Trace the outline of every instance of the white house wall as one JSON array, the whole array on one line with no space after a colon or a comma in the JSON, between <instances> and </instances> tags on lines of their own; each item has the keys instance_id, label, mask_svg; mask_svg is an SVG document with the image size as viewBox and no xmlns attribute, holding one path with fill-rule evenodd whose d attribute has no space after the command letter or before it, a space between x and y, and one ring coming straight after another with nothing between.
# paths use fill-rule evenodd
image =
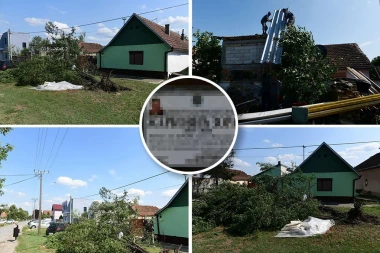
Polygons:
<instances>
[{"instance_id":1,"label":"white house wall","mask_svg":"<svg viewBox=\"0 0 380 253\"><path fill-rule=\"evenodd\" d=\"M53 220L58 220L61 215L62 215L62 211L53 211Z\"/></svg>"},{"instance_id":2,"label":"white house wall","mask_svg":"<svg viewBox=\"0 0 380 253\"><path fill-rule=\"evenodd\" d=\"M167 72L168 70L169 74L175 72L179 72L189 67L189 56L187 52L178 51L168 52L168 65Z\"/></svg>"}]
</instances>

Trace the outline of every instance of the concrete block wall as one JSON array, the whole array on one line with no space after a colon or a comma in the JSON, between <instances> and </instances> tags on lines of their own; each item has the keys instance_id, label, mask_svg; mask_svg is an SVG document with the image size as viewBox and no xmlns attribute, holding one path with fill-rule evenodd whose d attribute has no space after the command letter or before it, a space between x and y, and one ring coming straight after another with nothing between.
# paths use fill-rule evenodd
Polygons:
<instances>
[{"instance_id":1,"label":"concrete block wall","mask_svg":"<svg viewBox=\"0 0 380 253\"><path fill-rule=\"evenodd\" d=\"M263 43L259 43L251 42L253 43L249 43L241 44L240 43L234 44L228 44L224 45L225 47L225 64L247 64L260 63L260 61L265 44Z\"/></svg>"}]
</instances>

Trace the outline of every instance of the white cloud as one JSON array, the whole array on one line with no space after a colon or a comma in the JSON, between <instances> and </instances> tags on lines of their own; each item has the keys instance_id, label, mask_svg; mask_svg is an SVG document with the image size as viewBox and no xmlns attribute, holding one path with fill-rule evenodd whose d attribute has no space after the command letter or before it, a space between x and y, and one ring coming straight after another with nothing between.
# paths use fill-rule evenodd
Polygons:
<instances>
[{"instance_id":1,"label":"white cloud","mask_svg":"<svg viewBox=\"0 0 380 253\"><path fill-rule=\"evenodd\" d=\"M342 152L338 152L338 153L342 158L346 160L357 159L358 157L357 155L351 154L350 153L345 151L340 151Z\"/></svg>"},{"instance_id":2,"label":"white cloud","mask_svg":"<svg viewBox=\"0 0 380 253\"><path fill-rule=\"evenodd\" d=\"M237 167L249 167L252 165L250 164L249 163L235 157L234 156L233 161L234 165Z\"/></svg>"},{"instance_id":3,"label":"white cloud","mask_svg":"<svg viewBox=\"0 0 380 253\"><path fill-rule=\"evenodd\" d=\"M379 150L380 146L380 144L378 143L366 143L368 144L364 144L348 148L346 148L346 151L349 152L366 152L375 151Z\"/></svg>"},{"instance_id":4,"label":"white cloud","mask_svg":"<svg viewBox=\"0 0 380 253\"><path fill-rule=\"evenodd\" d=\"M104 27L106 26L102 23L98 23L97 26L100 27Z\"/></svg>"},{"instance_id":5,"label":"white cloud","mask_svg":"<svg viewBox=\"0 0 380 253\"><path fill-rule=\"evenodd\" d=\"M297 159L299 159L302 157L292 154L292 153L290 154L278 155L278 159L282 162L288 162L293 161Z\"/></svg>"},{"instance_id":6,"label":"white cloud","mask_svg":"<svg viewBox=\"0 0 380 253\"><path fill-rule=\"evenodd\" d=\"M278 159L272 156L269 156L264 158L264 162L268 163L277 164L278 160Z\"/></svg>"},{"instance_id":7,"label":"white cloud","mask_svg":"<svg viewBox=\"0 0 380 253\"><path fill-rule=\"evenodd\" d=\"M150 191L146 191L139 189L132 188L128 190L127 191L129 196L137 196L142 197L146 195L152 194L152 192Z\"/></svg>"},{"instance_id":8,"label":"white cloud","mask_svg":"<svg viewBox=\"0 0 380 253\"><path fill-rule=\"evenodd\" d=\"M371 44L375 43L375 41L368 41L366 42L365 42L359 45L361 48L364 47L365 47Z\"/></svg>"},{"instance_id":9,"label":"white cloud","mask_svg":"<svg viewBox=\"0 0 380 253\"><path fill-rule=\"evenodd\" d=\"M264 143L269 143L267 144L271 143L271 141L267 139L263 140Z\"/></svg>"},{"instance_id":10,"label":"white cloud","mask_svg":"<svg viewBox=\"0 0 380 253\"><path fill-rule=\"evenodd\" d=\"M45 25L48 21L49 23L49 19L42 19L36 18L32 17L34 18L26 18L24 19L29 25L34 26Z\"/></svg>"},{"instance_id":11,"label":"white cloud","mask_svg":"<svg viewBox=\"0 0 380 253\"><path fill-rule=\"evenodd\" d=\"M100 35L107 37L112 37L116 35L116 34L119 30L120 29L116 27L109 29L111 28L106 27L102 27L98 29L97 34Z\"/></svg>"},{"instance_id":12,"label":"white cloud","mask_svg":"<svg viewBox=\"0 0 380 253\"><path fill-rule=\"evenodd\" d=\"M146 9L147 5L146 7L146 4L142 4L144 5L137 6L142 9Z\"/></svg>"},{"instance_id":13,"label":"white cloud","mask_svg":"<svg viewBox=\"0 0 380 253\"><path fill-rule=\"evenodd\" d=\"M109 174L112 175L116 175L116 170L111 169L113 170L108 170Z\"/></svg>"},{"instance_id":14,"label":"white cloud","mask_svg":"<svg viewBox=\"0 0 380 253\"><path fill-rule=\"evenodd\" d=\"M56 182L59 184L72 187L72 188L83 187L87 186L87 182L80 180L72 179L68 177L64 177L62 176L58 178Z\"/></svg>"},{"instance_id":15,"label":"white cloud","mask_svg":"<svg viewBox=\"0 0 380 253\"><path fill-rule=\"evenodd\" d=\"M179 189L173 189L169 190L162 192L162 195L165 197L173 197L178 190Z\"/></svg>"},{"instance_id":16,"label":"white cloud","mask_svg":"<svg viewBox=\"0 0 380 253\"><path fill-rule=\"evenodd\" d=\"M167 19L163 19L158 23L162 25L166 24L179 25L188 24L189 20L189 18L188 17L180 16L176 16L175 18L171 16L170 15Z\"/></svg>"},{"instance_id":17,"label":"white cloud","mask_svg":"<svg viewBox=\"0 0 380 253\"><path fill-rule=\"evenodd\" d=\"M151 191L146 191L145 194L148 195L153 194L153 192Z\"/></svg>"},{"instance_id":18,"label":"white cloud","mask_svg":"<svg viewBox=\"0 0 380 253\"><path fill-rule=\"evenodd\" d=\"M92 175L88 180L90 182L92 182L97 178L99 177L96 175Z\"/></svg>"},{"instance_id":19,"label":"white cloud","mask_svg":"<svg viewBox=\"0 0 380 253\"><path fill-rule=\"evenodd\" d=\"M74 24L75 32L80 33L82 32L81 28L76 25L75 26Z\"/></svg>"},{"instance_id":20,"label":"white cloud","mask_svg":"<svg viewBox=\"0 0 380 253\"><path fill-rule=\"evenodd\" d=\"M275 143L270 146L274 147L283 147L283 145L278 143Z\"/></svg>"},{"instance_id":21,"label":"white cloud","mask_svg":"<svg viewBox=\"0 0 380 253\"><path fill-rule=\"evenodd\" d=\"M26 194L22 192L17 192L18 197L26 196Z\"/></svg>"},{"instance_id":22,"label":"white cloud","mask_svg":"<svg viewBox=\"0 0 380 253\"><path fill-rule=\"evenodd\" d=\"M60 29L67 29L68 30L70 28L67 24L56 21L55 21L52 23Z\"/></svg>"}]
</instances>

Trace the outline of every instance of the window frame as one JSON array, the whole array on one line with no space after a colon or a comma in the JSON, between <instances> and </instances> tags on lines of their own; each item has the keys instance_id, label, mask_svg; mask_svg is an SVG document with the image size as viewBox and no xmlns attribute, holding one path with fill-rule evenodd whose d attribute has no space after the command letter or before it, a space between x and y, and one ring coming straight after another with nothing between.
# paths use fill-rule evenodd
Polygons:
<instances>
[{"instance_id":1,"label":"window frame","mask_svg":"<svg viewBox=\"0 0 380 253\"><path fill-rule=\"evenodd\" d=\"M27 43L26 42L22 42L22 46L24 50L25 49L27 48ZM24 47L24 45L25 45L25 46Z\"/></svg>"},{"instance_id":2,"label":"window frame","mask_svg":"<svg viewBox=\"0 0 380 253\"><path fill-rule=\"evenodd\" d=\"M333 189L333 179L331 178L317 178L317 191L325 192L328 191L326 192L331 192ZM330 182L330 187L326 187L326 182Z\"/></svg>"},{"instance_id":3,"label":"window frame","mask_svg":"<svg viewBox=\"0 0 380 253\"><path fill-rule=\"evenodd\" d=\"M144 65L144 51L129 51L129 64L132 65ZM136 56L138 56L141 55L141 59L139 58L136 59Z\"/></svg>"}]
</instances>

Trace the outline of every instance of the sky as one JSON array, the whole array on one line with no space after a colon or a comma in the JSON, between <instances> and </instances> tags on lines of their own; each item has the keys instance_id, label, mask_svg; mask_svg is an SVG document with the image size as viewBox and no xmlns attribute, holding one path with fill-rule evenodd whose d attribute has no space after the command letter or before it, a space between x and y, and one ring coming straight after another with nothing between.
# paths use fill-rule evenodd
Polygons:
<instances>
[{"instance_id":1,"label":"sky","mask_svg":"<svg viewBox=\"0 0 380 253\"><path fill-rule=\"evenodd\" d=\"M305 28L313 33L316 44L326 44L357 43L370 60L380 55L380 34L379 30L380 18L380 0L271 0L260 1L256 0L241 0L237 1L231 0L222 1L212 0L193 0L193 13L192 22L194 31L198 29L202 32L207 31L219 36L231 36L261 34L262 32L260 21L263 16L270 10L273 14L276 9L287 8L295 15L296 20L295 24Z\"/></svg>"},{"instance_id":2,"label":"sky","mask_svg":"<svg viewBox=\"0 0 380 253\"><path fill-rule=\"evenodd\" d=\"M188 3L188 0L172 0L168 1L146 0L142 1L132 0L125 1L113 0L102 1L98 0L78 0L56 1L47 0L29 1L23 0L21 5L20 1L10 1L0 0L0 32L5 32L9 29L15 32L35 32L44 31L44 27L46 22L50 21L56 24L60 29L74 26L129 16L135 13L139 14L164 8ZM185 28L185 34L188 34L189 9L189 5L185 5L179 7L141 15L144 17L154 21L162 25L169 24L173 31L181 31ZM76 30L79 34L81 32L86 32L86 42L93 42L105 45L110 41L123 25L123 19L119 20L81 27ZM30 34L30 38L36 35L46 37L45 33Z\"/></svg>"},{"instance_id":3,"label":"sky","mask_svg":"<svg viewBox=\"0 0 380 253\"><path fill-rule=\"evenodd\" d=\"M67 128L15 128L4 137L0 137L1 145L8 143L14 146L14 150L9 153L7 160L2 162L0 170L0 175L34 174L34 169L49 170L49 174L43 175L43 201L42 205L44 210L51 209L52 204L59 204L68 199L70 195L74 198L79 198L98 193L101 187L112 189L168 171L153 161L143 146L138 127L130 128L69 128L66 134ZM185 181L185 176L171 172L118 190L115 193L121 193L124 189L128 191L131 199L136 197L140 198L139 204L156 206L160 208L164 207ZM0 204L13 204L31 212L33 208L32 198L39 198L39 179L35 178L10 186L5 186L34 176L12 176L6 177L3 190L5 194L0 197ZM100 195L88 198L94 200L101 200ZM38 208L38 200L35 207Z\"/></svg>"},{"instance_id":4,"label":"sky","mask_svg":"<svg viewBox=\"0 0 380 253\"><path fill-rule=\"evenodd\" d=\"M234 147L236 151L234 162L234 169L241 169L249 175L255 175L260 171L256 163L259 162L267 162L277 164L279 160L284 165L289 166L293 160L299 166L303 160L303 147L291 148L277 148L275 147L306 146L304 153L306 159L317 147L324 142L328 144L350 143L357 142L372 142L367 143L344 145L331 145L330 147L345 159L350 165L354 167L380 151L380 127L313 127L267 127L239 127L237 140ZM270 149L264 149L236 150L247 148L272 148ZM309 145L316 145L318 146L307 147Z\"/></svg>"}]
</instances>

